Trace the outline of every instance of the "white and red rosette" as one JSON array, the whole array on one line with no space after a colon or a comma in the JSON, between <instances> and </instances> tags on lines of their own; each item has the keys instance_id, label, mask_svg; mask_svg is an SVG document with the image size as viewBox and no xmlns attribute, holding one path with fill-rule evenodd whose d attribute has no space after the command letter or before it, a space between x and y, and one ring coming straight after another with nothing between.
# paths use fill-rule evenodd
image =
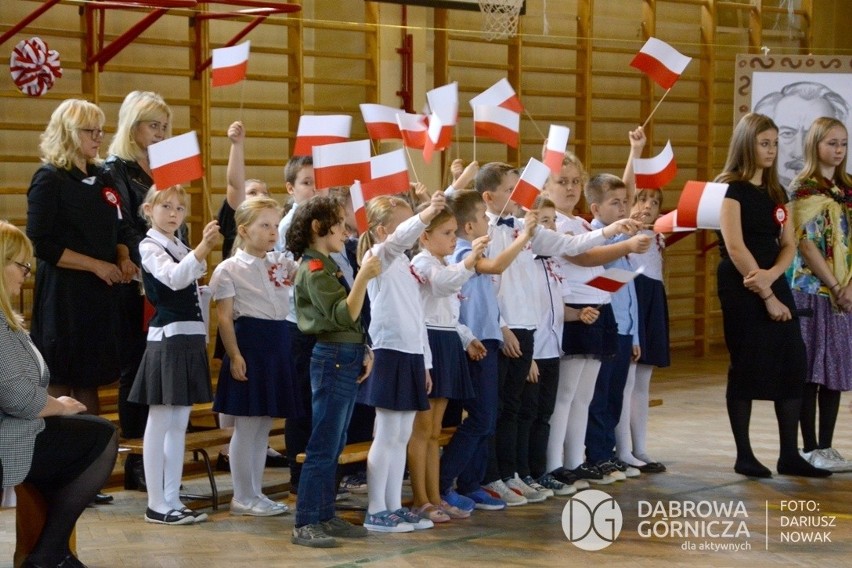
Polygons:
<instances>
[{"instance_id":1,"label":"white and red rosette","mask_svg":"<svg viewBox=\"0 0 852 568\"><path fill-rule=\"evenodd\" d=\"M47 45L40 37L34 37L29 39L20 41L13 50L10 59L10 70L12 79L21 92L29 96L40 96L47 92L54 85L56 78L63 76L58 52L54 50L49 50Z\"/></svg>"},{"instance_id":2,"label":"white and red rosette","mask_svg":"<svg viewBox=\"0 0 852 568\"><path fill-rule=\"evenodd\" d=\"M774 219L778 225L783 227L788 217L787 209L782 205L777 205L774 211Z\"/></svg>"},{"instance_id":3,"label":"white and red rosette","mask_svg":"<svg viewBox=\"0 0 852 568\"><path fill-rule=\"evenodd\" d=\"M119 220L122 219L120 198L118 192L114 188L108 187L104 187L102 191L102 195L105 201L110 205L116 207Z\"/></svg>"}]
</instances>

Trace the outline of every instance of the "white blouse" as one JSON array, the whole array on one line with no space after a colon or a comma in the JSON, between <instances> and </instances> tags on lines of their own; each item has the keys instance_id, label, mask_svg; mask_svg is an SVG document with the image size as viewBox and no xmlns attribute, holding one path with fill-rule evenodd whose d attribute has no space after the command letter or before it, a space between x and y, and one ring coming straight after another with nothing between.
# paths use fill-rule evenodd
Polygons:
<instances>
[{"instance_id":1,"label":"white blouse","mask_svg":"<svg viewBox=\"0 0 852 568\"><path fill-rule=\"evenodd\" d=\"M289 312L289 292L293 286L298 265L286 254L274 251L267 252L264 258L260 258L238 249L233 256L221 262L217 267L210 282L213 298L217 300L233 298L233 316L235 320L243 316L267 320L285 320Z\"/></svg>"},{"instance_id":2,"label":"white blouse","mask_svg":"<svg viewBox=\"0 0 852 568\"><path fill-rule=\"evenodd\" d=\"M475 338L469 328L459 323L460 294L462 286L474 275L474 271L466 268L463 261L448 266L439 258L424 250L413 258L411 264L420 283L420 297L423 302L426 326L430 328L441 329L448 329L457 331L465 348Z\"/></svg>"}]
</instances>

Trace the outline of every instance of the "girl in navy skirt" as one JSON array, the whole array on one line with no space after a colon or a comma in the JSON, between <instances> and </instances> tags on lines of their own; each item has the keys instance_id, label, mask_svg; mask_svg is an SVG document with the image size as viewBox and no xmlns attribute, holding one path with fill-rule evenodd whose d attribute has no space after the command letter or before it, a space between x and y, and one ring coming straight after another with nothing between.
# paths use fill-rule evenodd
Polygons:
<instances>
[{"instance_id":1,"label":"girl in navy skirt","mask_svg":"<svg viewBox=\"0 0 852 568\"><path fill-rule=\"evenodd\" d=\"M457 506L459 495L447 495L454 504L442 498L439 485L440 460L438 443L448 399L461 400L473 398L475 394L468 369L467 354L474 358L485 356L484 347L468 328L458 323L460 289L474 274L475 263L482 255L488 242L488 236L474 240L471 252L460 262L448 266L444 258L455 252L457 223L451 210L445 209L435 216L420 237L421 252L412 259L411 267L420 286L420 296L423 302L428 339L433 361L431 372L432 384L428 409L417 412L407 454L414 501L415 512L426 518L439 522L470 516L470 511Z\"/></svg>"},{"instance_id":2,"label":"girl in navy skirt","mask_svg":"<svg viewBox=\"0 0 852 568\"><path fill-rule=\"evenodd\" d=\"M428 370L432 365L418 283L404 252L412 247L431 221L446 206L443 192L437 192L426 209L415 216L409 204L398 197L380 196L369 201L367 208L369 228L359 239L358 257L364 260L368 254L379 258L382 264L382 274L368 283L371 312L370 335L375 356L372 375L361 385L358 401L376 408L374 440L368 455L367 466L369 503L364 528L379 532L405 532L433 526L432 521L421 518L401 506L401 491L408 444L416 411L430 409L427 395L432 386Z\"/></svg>"},{"instance_id":3,"label":"girl in navy skirt","mask_svg":"<svg viewBox=\"0 0 852 568\"><path fill-rule=\"evenodd\" d=\"M277 228L281 215L277 201L262 197L244 201L234 213L237 232L234 255L217 266L210 284L217 307L219 330L226 352L222 362L213 410L234 417L234 431L229 448L234 494L231 504L231 515L270 516L286 513L288 509L285 504L272 501L262 493L262 478L267 456L268 437L273 417L286 418L298 415L301 404L293 387L292 374L289 331L285 319L289 311L288 297L298 266L286 253L271 251L278 237Z\"/></svg>"},{"instance_id":4,"label":"girl in navy skirt","mask_svg":"<svg viewBox=\"0 0 852 568\"><path fill-rule=\"evenodd\" d=\"M657 473L665 471L665 465L648 457L646 446L649 402L649 384L654 367L668 367L670 363L667 297L663 281L663 262L662 253L665 247L665 237L650 230L644 230L655 241L645 253L629 255L628 259L634 271L644 266L644 272L634 280L639 313L639 337L642 357L637 361L631 363L625 388L621 416L616 431L616 450L619 459L645 473ZM631 216L647 224L653 224L659 215L663 193L658 189L638 189L635 195Z\"/></svg>"},{"instance_id":5,"label":"girl in navy skirt","mask_svg":"<svg viewBox=\"0 0 852 568\"><path fill-rule=\"evenodd\" d=\"M213 220L204 227L200 244L192 251L174 236L186 216L187 193L180 185L161 190L152 185L143 203L142 210L151 227L139 246L145 292L155 310L149 324L146 349L128 399L133 402L150 406L145 431L143 457L148 496L147 522L165 524L185 524L206 520L206 514L196 514L182 504L179 498L185 443L185 434L193 404L212 401L212 396L206 346L207 336L206 305L196 280L206 273L206 258L221 239L218 224Z\"/></svg>"}]
</instances>

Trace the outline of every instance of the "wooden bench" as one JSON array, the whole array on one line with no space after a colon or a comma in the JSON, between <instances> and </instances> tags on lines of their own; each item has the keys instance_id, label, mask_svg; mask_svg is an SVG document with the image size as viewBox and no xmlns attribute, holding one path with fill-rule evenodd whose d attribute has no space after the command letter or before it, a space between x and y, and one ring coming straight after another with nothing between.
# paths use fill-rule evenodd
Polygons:
<instances>
[{"instance_id":1,"label":"wooden bench","mask_svg":"<svg viewBox=\"0 0 852 568\"><path fill-rule=\"evenodd\" d=\"M231 429L226 430L215 428L207 430L188 432L185 438L185 452L192 452L195 461L199 461L199 455L204 465L211 489L210 495L184 494L183 496L190 499L210 499L214 511L218 510L219 500L219 494L210 457L207 449L213 447L229 444L232 434ZM122 439L119 443L119 452L142 455L144 449L142 437L137 439ZM284 426L276 426L270 431L269 436L283 435Z\"/></svg>"},{"instance_id":2,"label":"wooden bench","mask_svg":"<svg viewBox=\"0 0 852 568\"><path fill-rule=\"evenodd\" d=\"M31 484L24 482L15 487L16 501L16 544L13 561L13 567L19 568L34 547L42 531L46 518L47 505L40 492ZM76 555L76 530L73 531L69 540L70 551Z\"/></svg>"}]
</instances>

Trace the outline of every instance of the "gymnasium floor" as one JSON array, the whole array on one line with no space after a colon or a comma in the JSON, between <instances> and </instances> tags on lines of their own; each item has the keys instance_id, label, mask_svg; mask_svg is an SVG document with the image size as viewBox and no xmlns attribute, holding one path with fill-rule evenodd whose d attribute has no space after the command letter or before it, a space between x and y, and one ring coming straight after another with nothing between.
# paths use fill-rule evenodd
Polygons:
<instances>
[{"instance_id":1,"label":"gymnasium floor","mask_svg":"<svg viewBox=\"0 0 852 568\"><path fill-rule=\"evenodd\" d=\"M609 547L596 551L585 551L566 539L561 516L568 499L560 498L501 512L476 512L471 518L421 532L398 535L372 535L335 549L315 550L290 545L289 537L293 524L292 515L269 518L230 517L225 505L209 521L198 526L164 527L144 523L145 494L117 490L114 504L88 510L78 524L78 555L88 566L104 568L161 568L277 566L413 566L575 566L604 563L619 566L818 566L822 568L847 565L852 554L852 473L835 475L824 481L777 476L763 481L750 480L733 473L733 446L724 405L724 352L699 359L677 352L673 369L659 372L652 382L652 398L662 398L663 405L651 409L649 451L668 466L669 472L599 487L617 502L622 520L621 531ZM777 458L777 433L771 403L756 403L751 434L757 456L772 469ZM576 501L572 528L576 543L587 548L595 546L582 511L594 510L597 533L609 537L619 515L607 501L595 510L589 497L584 508ZM14 511L0 510L0 566L11 566L14 537ZM844 397L834 446L852 459L849 399ZM266 469L265 484L282 488L287 480L287 470ZM190 490L204 491L204 478L194 477L185 481ZM229 490L229 474L218 474L220 489ZM360 514L343 512L350 520L360 520Z\"/></svg>"}]
</instances>

